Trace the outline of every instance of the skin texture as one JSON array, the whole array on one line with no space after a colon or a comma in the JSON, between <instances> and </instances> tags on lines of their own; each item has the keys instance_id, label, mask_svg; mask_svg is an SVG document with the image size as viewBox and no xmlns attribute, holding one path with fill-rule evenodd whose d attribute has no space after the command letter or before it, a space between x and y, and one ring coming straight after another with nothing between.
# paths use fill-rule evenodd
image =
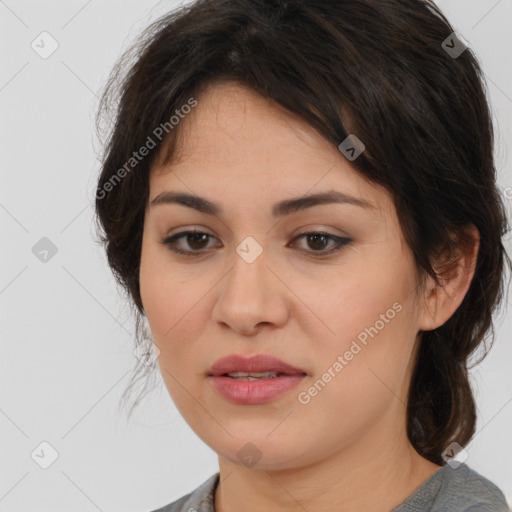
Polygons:
<instances>
[{"instance_id":1,"label":"skin texture","mask_svg":"<svg viewBox=\"0 0 512 512\"><path fill-rule=\"evenodd\" d=\"M459 306L469 286L478 249L478 232L473 229L476 243L472 250L460 254L460 264L444 282L444 289L435 289L430 277L421 289L411 251L404 241L390 193L360 176L338 149L301 120L258 95L233 83L211 85L198 99L198 104L183 121L179 157L166 167L157 159L150 174L150 201L166 190L204 196L222 207L224 213L212 216L175 203L146 208L140 271L141 296L154 341L161 352L158 362L168 391L187 423L219 456L221 482L215 498L216 511L352 511L369 510L386 512L397 505L440 468L421 457L409 443L406 433L405 406L415 347L421 331L432 330L446 322ZM295 389L266 404L234 405L216 393L206 373L215 360L230 355L270 354L307 371L308 377ZM345 204L321 204L276 220L272 215L272 206L281 200L331 190L345 192L373 204L374 209ZM298 400L350 347L359 334L380 320L395 303L401 309L384 325L338 373L305 405ZM188 258L160 243L168 236L195 228L212 236L204 240L179 239L174 246L201 254ZM312 240L298 235L318 231L351 239L339 252L319 258L318 254L335 246L334 239ZM264 251L249 265L235 250L247 236L252 236ZM236 454L246 445L262 458L249 468Z\"/></svg>"}]
</instances>

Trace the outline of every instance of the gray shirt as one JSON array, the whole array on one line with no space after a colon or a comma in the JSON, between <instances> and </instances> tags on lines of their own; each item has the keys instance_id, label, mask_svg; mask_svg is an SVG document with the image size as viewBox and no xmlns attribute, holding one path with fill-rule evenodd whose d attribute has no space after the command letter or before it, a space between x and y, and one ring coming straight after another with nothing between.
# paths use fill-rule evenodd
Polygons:
<instances>
[{"instance_id":1,"label":"gray shirt","mask_svg":"<svg viewBox=\"0 0 512 512\"><path fill-rule=\"evenodd\" d=\"M510 512L503 493L491 482L462 463L456 470L447 465L440 469L420 486L417 490L398 506L394 508L389 512ZM170 504L152 512L215 512L214 505L214 498L220 475L217 472L192 492Z\"/></svg>"}]
</instances>

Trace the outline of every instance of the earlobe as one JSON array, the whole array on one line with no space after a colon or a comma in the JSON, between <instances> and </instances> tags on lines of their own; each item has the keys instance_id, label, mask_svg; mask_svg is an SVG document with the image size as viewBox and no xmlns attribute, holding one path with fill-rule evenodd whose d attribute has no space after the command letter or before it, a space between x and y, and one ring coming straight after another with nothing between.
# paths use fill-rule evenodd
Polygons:
<instances>
[{"instance_id":1,"label":"earlobe","mask_svg":"<svg viewBox=\"0 0 512 512\"><path fill-rule=\"evenodd\" d=\"M433 277L429 276L425 284L423 296L423 306L420 313L419 330L424 331L434 330L446 323L459 307L468 291L474 276L480 242L479 230L473 225L466 227L465 236L459 243L453 256L444 256L445 261L432 265L437 274L439 283L436 283Z\"/></svg>"}]
</instances>

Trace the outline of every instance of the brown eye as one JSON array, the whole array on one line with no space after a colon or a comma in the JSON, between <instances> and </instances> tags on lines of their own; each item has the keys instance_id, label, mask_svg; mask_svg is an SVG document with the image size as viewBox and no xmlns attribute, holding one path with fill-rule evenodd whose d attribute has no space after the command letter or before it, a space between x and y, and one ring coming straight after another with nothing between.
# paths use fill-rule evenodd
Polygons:
<instances>
[{"instance_id":1,"label":"brown eye","mask_svg":"<svg viewBox=\"0 0 512 512\"><path fill-rule=\"evenodd\" d=\"M304 233L296 237L296 240L305 238L309 250L305 248L306 252L313 253L314 256L318 255L319 256L326 256L338 252L346 245L352 242L352 240L348 238L340 237L327 233L319 232L307 232L309 233ZM332 242L330 249L324 250L329 246L329 242Z\"/></svg>"},{"instance_id":2,"label":"brown eye","mask_svg":"<svg viewBox=\"0 0 512 512\"><path fill-rule=\"evenodd\" d=\"M189 246L194 249L200 249L204 248L205 242L207 242L209 237L210 236L205 233L190 233L186 235L186 241Z\"/></svg>"},{"instance_id":3,"label":"brown eye","mask_svg":"<svg viewBox=\"0 0 512 512\"><path fill-rule=\"evenodd\" d=\"M206 233L198 231L185 231L166 238L159 242L168 247L171 251L189 256L194 256L203 254L208 245L208 241L214 237ZM179 246L179 242L184 242L184 248L182 243L180 248Z\"/></svg>"},{"instance_id":4,"label":"brown eye","mask_svg":"<svg viewBox=\"0 0 512 512\"><path fill-rule=\"evenodd\" d=\"M310 247L315 250L320 250L324 249L326 245L328 245L329 238L325 235L321 234L307 234L307 241Z\"/></svg>"}]
</instances>

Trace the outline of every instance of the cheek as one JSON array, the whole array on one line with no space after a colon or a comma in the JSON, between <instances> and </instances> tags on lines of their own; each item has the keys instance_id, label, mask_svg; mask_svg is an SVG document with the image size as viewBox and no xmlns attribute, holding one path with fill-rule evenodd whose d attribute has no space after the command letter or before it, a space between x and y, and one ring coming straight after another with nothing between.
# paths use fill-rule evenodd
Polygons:
<instances>
[{"instance_id":1,"label":"cheek","mask_svg":"<svg viewBox=\"0 0 512 512\"><path fill-rule=\"evenodd\" d=\"M325 318L330 330L334 332L334 336L340 340L342 346L358 338L363 343L367 340L372 339L371 334L380 339L388 337L392 332L396 334L400 331L403 318L410 307L411 294L407 274L401 274L385 269L380 266L372 267L364 265L364 268L357 269L333 284L330 289L318 294L317 308Z\"/></svg>"},{"instance_id":2,"label":"cheek","mask_svg":"<svg viewBox=\"0 0 512 512\"><path fill-rule=\"evenodd\" d=\"M190 300L185 296L190 293L191 287L188 283L184 285L180 283L175 271L170 267L169 260L166 256L165 252L156 242L156 235L150 231L144 233L142 245L140 270L139 275L141 297L145 312L155 338L163 341L166 334L170 335L174 330L173 326L178 325L179 319L184 316L184 310Z\"/></svg>"},{"instance_id":3,"label":"cheek","mask_svg":"<svg viewBox=\"0 0 512 512\"><path fill-rule=\"evenodd\" d=\"M414 321L415 309L413 290L407 269L407 262L403 262L403 274L391 268L386 272L380 267L376 269L368 267L359 273L355 273L319 295L316 304L318 311L322 311L331 332L319 337L317 327L316 344L316 378L320 378L322 382L329 381L321 393L325 394L326 404L337 402L347 407L355 407L361 411L383 398L394 397L389 388L401 396L404 385L408 382L407 371L415 340Z\"/></svg>"},{"instance_id":4,"label":"cheek","mask_svg":"<svg viewBox=\"0 0 512 512\"><path fill-rule=\"evenodd\" d=\"M198 348L194 340L199 338L200 323L197 315L201 313L196 294L187 291L169 276L163 277L159 276L155 266L150 269L141 269L141 294L153 341L160 351L157 361L160 373L167 389L174 403L183 416L188 419L201 416L201 411L194 408L195 401L190 399L190 394L199 399L201 391L197 377L199 371L196 363L200 354L195 353Z\"/></svg>"},{"instance_id":5,"label":"cheek","mask_svg":"<svg viewBox=\"0 0 512 512\"><path fill-rule=\"evenodd\" d=\"M143 292L143 303L155 344L157 345L165 359L168 354L175 356L189 349L192 340L199 336L201 311L202 302L188 284L185 290L184 286L169 279L158 278L147 280L143 287L141 282L141 295Z\"/></svg>"},{"instance_id":6,"label":"cheek","mask_svg":"<svg viewBox=\"0 0 512 512\"><path fill-rule=\"evenodd\" d=\"M151 331L154 342L162 352L168 338L173 335L179 320L183 303L180 299L179 287L173 281L172 274L167 270L161 257L147 240L143 240L141 258L141 263L139 277L141 298Z\"/></svg>"},{"instance_id":7,"label":"cheek","mask_svg":"<svg viewBox=\"0 0 512 512\"><path fill-rule=\"evenodd\" d=\"M209 288L203 283L191 281L184 282L169 269L168 263L143 251L141 259L140 280L141 297L154 343L160 349L160 355L158 360L164 379L169 381L169 377L164 370L177 377L181 375L187 379L192 375L190 371L192 361L197 360L198 355L193 352L199 349L194 341L200 339L205 318L208 299L207 293Z\"/></svg>"}]
</instances>

